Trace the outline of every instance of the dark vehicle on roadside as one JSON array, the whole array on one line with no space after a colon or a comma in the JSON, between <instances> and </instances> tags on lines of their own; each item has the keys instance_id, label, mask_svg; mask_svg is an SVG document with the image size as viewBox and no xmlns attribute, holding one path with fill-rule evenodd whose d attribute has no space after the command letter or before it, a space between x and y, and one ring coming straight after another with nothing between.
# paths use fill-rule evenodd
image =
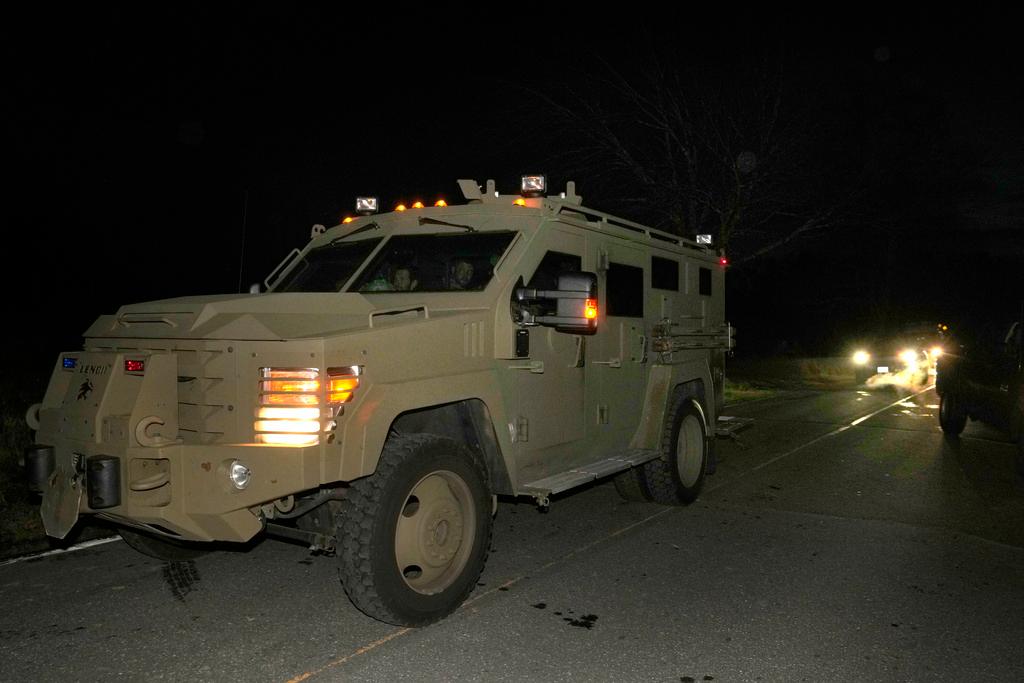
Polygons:
<instances>
[{"instance_id":1,"label":"dark vehicle on roadside","mask_svg":"<svg viewBox=\"0 0 1024 683\"><path fill-rule=\"evenodd\" d=\"M958 335L955 342L939 360L936 389L940 397L939 419L941 428L948 437L957 437L963 432L968 418L989 424L1006 433L1017 446L1016 467L1019 474L1024 475L1024 342L1024 310L1019 310L1014 320L998 324L985 326L976 334Z\"/></svg>"}]
</instances>

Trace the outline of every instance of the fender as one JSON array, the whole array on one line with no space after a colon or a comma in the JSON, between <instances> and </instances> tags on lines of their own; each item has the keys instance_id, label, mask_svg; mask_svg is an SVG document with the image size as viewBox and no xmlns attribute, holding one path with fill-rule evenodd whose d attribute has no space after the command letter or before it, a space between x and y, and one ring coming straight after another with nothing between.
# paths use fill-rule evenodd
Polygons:
<instances>
[{"instance_id":1,"label":"fender","mask_svg":"<svg viewBox=\"0 0 1024 683\"><path fill-rule=\"evenodd\" d=\"M703 384L705 395L702 401L700 396L694 395L695 402L698 403L705 422L706 433L713 434L712 426L717 418L714 412L714 397L706 394L714 391L709 364L705 358L673 364L656 364L652 366L648 378L643 411L639 425L630 443L630 448L647 449L656 449L660 447L669 400L676 387L691 382L698 381Z\"/></svg>"},{"instance_id":2,"label":"fender","mask_svg":"<svg viewBox=\"0 0 1024 683\"><path fill-rule=\"evenodd\" d=\"M347 420L342 449L329 465L325 475L333 480L350 481L373 473L392 425L400 415L412 411L475 399L482 402L492 421L491 427L497 440L498 452L508 474L516 471L509 461L512 447L508 430L494 428L507 422L505 402L492 371L488 370L444 378L443 382L435 378L392 384L376 384L372 386L356 411Z\"/></svg>"}]
</instances>

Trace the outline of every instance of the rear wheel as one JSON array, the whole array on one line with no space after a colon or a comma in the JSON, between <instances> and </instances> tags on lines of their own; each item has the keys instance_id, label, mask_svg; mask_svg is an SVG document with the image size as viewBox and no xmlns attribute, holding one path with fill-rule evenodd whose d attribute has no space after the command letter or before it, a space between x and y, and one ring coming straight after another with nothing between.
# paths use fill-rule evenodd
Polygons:
<instances>
[{"instance_id":1,"label":"rear wheel","mask_svg":"<svg viewBox=\"0 0 1024 683\"><path fill-rule=\"evenodd\" d=\"M386 622L404 626L423 626L443 618L457 609L473 589L485 563L491 536L491 496L484 467L463 445L451 439L429 434L392 436L387 442L375 474L355 482L342 504L339 519L339 552L341 581L350 599L363 613Z\"/></svg>"},{"instance_id":2,"label":"rear wheel","mask_svg":"<svg viewBox=\"0 0 1024 683\"><path fill-rule=\"evenodd\" d=\"M633 467L614 476L613 481L617 492L624 500L632 502L646 502L651 500L650 495L646 492L642 478L642 473L638 467Z\"/></svg>"},{"instance_id":3,"label":"rear wheel","mask_svg":"<svg viewBox=\"0 0 1024 683\"><path fill-rule=\"evenodd\" d=\"M124 541L135 550L150 557L161 560L171 562L193 560L211 551L202 544L167 539L126 528L120 528L119 533Z\"/></svg>"},{"instance_id":4,"label":"rear wheel","mask_svg":"<svg viewBox=\"0 0 1024 683\"><path fill-rule=\"evenodd\" d=\"M679 396L674 400L667 426L663 435L661 457L646 463L642 466L642 483L651 500L666 505L686 505L696 500L702 487L708 462L708 445L703 415L692 398Z\"/></svg>"},{"instance_id":5,"label":"rear wheel","mask_svg":"<svg viewBox=\"0 0 1024 683\"><path fill-rule=\"evenodd\" d=\"M950 437L956 437L960 435L964 429L966 424L967 416L963 409L959 398L952 389L947 389L940 398L939 419L941 428L946 435Z\"/></svg>"}]
</instances>

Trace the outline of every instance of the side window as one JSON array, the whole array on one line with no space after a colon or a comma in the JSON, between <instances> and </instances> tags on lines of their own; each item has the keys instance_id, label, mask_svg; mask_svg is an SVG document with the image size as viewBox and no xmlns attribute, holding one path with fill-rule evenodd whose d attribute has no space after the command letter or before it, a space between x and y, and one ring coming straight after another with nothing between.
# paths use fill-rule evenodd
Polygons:
<instances>
[{"instance_id":1,"label":"side window","mask_svg":"<svg viewBox=\"0 0 1024 683\"><path fill-rule=\"evenodd\" d=\"M558 275L565 272L577 272L582 270L582 261L580 256L554 251L548 251L543 258L527 284L527 288L545 289L552 290L556 288Z\"/></svg>"},{"instance_id":2,"label":"side window","mask_svg":"<svg viewBox=\"0 0 1024 683\"><path fill-rule=\"evenodd\" d=\"M559 274L567 272L578 272L582 270L582 260L580 256L556 251L548 251L526 285L528 289L553 290L557 288ZM557 301L553 299L548 299L526 305L535 316L546 316L557 315ZM516 302L513 293L513 320L519 321L518 307L521 305Z\"/></svg>"},{"instance_id":3,"label":"side window","mask_svg":"<svg viewBox=\"0 0 1024 683\"><path fill-rule=\"evenodd\" d=\"M679 263L673 260L652 256L652 264L651 268L652 282L652 287L665 290L679 291Z\"/></svg>"},{"instance_id":4,"label":"side window","mask_svg":"<svg viewBox=\"0 0 1024 683\"><path fill-rule=\"evenodd\" d=\"M699 294L705 296L712 296L712 274L710 269L701 267L699 270Z\"/></svg>"},{"instance_id":5,"label":"side window","mask_svg":"<svg viewBox=\"0 0 1024 683\"><path fill-rule=\"evenodd\" d=\"M644 287L643 268L611 262L607 272L607 316L644 317Z\"/></svg>"}]
</instances>

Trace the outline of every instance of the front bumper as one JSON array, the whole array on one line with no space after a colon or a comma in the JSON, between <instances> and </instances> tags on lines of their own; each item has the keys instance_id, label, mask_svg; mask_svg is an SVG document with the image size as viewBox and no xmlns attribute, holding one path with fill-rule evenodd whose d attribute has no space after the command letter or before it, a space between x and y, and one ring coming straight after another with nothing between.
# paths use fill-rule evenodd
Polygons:
<instances>
[{"instance_id":1,"label":"front bumper","mask_svg":"<svg viewBox=\"0 0 1024 683\"><path fill-rule=\"evenodd\" d=\"M181 540L246 542L264 528L258 506L320 485L320 447L285 447L248 444L214 445L175 444L159 447L130 447L119 453L102 452L104 444L63 440L56 443L33 447L25 461L31 478L43 495L42 515L47 534L63 539L83 514L94 514L113 521ZM252 472L250 482L243 491L233 487L227 471L234 460L242 461ZM102 473L94 466L102 462Z\"/></svg>"}]
</instances>

